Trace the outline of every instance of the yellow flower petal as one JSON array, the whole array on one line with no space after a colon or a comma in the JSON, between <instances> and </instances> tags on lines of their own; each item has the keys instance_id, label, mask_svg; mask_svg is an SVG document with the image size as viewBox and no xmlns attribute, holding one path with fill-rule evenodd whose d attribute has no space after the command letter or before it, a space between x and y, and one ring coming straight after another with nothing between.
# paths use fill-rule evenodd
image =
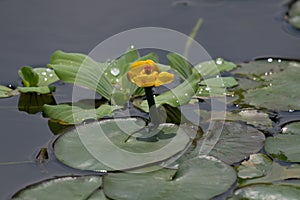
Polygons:
<instances>
[{"instance_id":1,"label":"yellow flower petal","mask_svg":"<svg viewBox=\"0 0 300 200\"><path fill-rule=\"evenodd\" d=\"M154 86L157 87L161 85L167 84L171 83L174 79L174 74L173 74L166 72L162 72L160 73L159 73Z\"/></svg>"},{"instance_id":2,"label":"yellow flower petal","mask_svg":"<svg viewBox=\"0 0 300 200\"><path fill-rule=\"evenodd\" d=\"M157 78L157 75L151 74L149 75L140 75L133 78L134 83L139 87L150 87L155 85L155 82Z\"/></svg>"},{"instance_id":3,"label":"yellow flower petal","mask_svg":"<svg viewBox=\"0 0 300 200\"><path fill-rule=\"evenodd\" d=\"M165 72L160 73L159 74L160 70L158 66L154 61L150 60L145 60L147 61L139 61L135 62L131 65L130 70L127 75L129 80L137 85L137 86L142 87L146 87L159 86L163 84L167 84L173 81L175 75Z\"/></svg>"}]
</instances>

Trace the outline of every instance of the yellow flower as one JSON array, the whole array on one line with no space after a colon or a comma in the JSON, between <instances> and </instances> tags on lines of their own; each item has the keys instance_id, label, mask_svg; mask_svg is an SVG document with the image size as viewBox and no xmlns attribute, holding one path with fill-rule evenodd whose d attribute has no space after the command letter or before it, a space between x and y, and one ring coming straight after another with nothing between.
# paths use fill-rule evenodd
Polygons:
<instances>
[{"instance_id":1,"label":"yellow flower","mask_svg":"<svg viewBox=\"0 0 300 200\"><path fill-rule=\"evenodd\" d=\"M135 62L131 65L130 70L127 75L128 75L129 80L134 83L139 87L150 87L154 86L157 87L161 85L171 83L174 79L174 74L173 74L166 72L160 72L160 70L158 66L154 61L150 60L145 60L147 61L139 61Z\"/></svg>"}]
</instances>

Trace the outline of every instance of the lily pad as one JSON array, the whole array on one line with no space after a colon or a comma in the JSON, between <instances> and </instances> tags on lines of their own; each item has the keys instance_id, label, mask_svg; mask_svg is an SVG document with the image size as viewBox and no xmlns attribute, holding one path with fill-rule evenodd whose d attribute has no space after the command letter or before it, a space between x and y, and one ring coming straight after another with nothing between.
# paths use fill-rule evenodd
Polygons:
<instances>
[{"instance_id":1,"label":"lily pad","mask_svg":"<svg viewBox=\"0 0 300 200\"><path fill-rule=\"evenodd\" d=\"M59 105L44 105L43 112L45 116L50 118L53 119L58 120L63 124L79 124L86 120L91 119L98 119L102 118L106 116L111 117L113 111L120 108L120 107L116 106L112 106L104 104L99 107L95 109L90 109L92 108L86 109L79 106L78 106L66 104L63 104Z\"/></svg>"},{"instance_id":2,"label":"lily pad","mask_svg":"<svg viewBox=\"0 0 300 200\"><path fill-rule=\"evenodd\" d=\"M292 61L282 61L278 59L277 61L268 59L268 60L252 62L240 69L235 71L235 73L240 74L244 74L260 82L261 83L260 87L253 89L247 90L244 95L244 99L245 103L255 106L259 108L265 108L278 111L296 110L300 110L300 98L299 100L300 92L298 86L300 83L300 69L300 63ZM256 71L259 68L256 66L261 66L260 70Z\"/></svg>"},{"instance_id":3,"label":"lily pad","mask_svg":"<svg viewBox=\"0 0 300 200\"><path fill-rule=\"evenodd\" d=\"M212 157L206 156L202 157L197 157L187 161L180 165L178 170L162 169L157 171L137 174L129 173L120 173L110 174L104 177L103 183L104 185L104 192L109 198L116 199L131 199L129 200L142 199L148 200L157 199L173 199L171 200L184 199L188 200L191 199L209 199L228 190L235 181L236 177L235 171L228 165Z\"/></svg>"},{"instance_id":4,"label":"lily pad","mask_svg":"<svg viewBox=\"0 0 300 200\"><path fill-rule=\"evenodd\" d=\"M18 90L22 93L33 93L44 94L48 94L54 91L55 91L56 88L53 86L39 86L37 87L18 87Z\"/></svg>"},{"instance_id":5,"label":"lily pad","mask_svg":"<svg viewBox=\"0 0 300 200\"><path fill-rule=\"evenodd\" d=\"M91 123L79 126L75 129L70 130L58 138L54 145L54 152L58 160L71 167L84 170L91 170L95 171L104 170L121 170L134 168L149 165L155 165L172 157L178 154L184 150L190 142L190 138L186 134L185 130L173 124L162 124L156 129L148 131L145 127L145 121L139 118L125 118L121 119L104 120L99 122Z\"/></svg>"},{"instance_id":6,"label":"lily pad","mask_svg":"<svg viewBox=\"0 0 300 200\"><path fill-rule=\"evenodd\" d=\"M237 167L238 173L238 177L242 179L248 179L260 177L267 175L268 171L268 169L269 171L272 164L272 160L267 156L263 154L251 154L249 160L245 161L242 162L240 166Z\"/></svg>"},{"instance_id":7,"label":"lily pad","mask_svg":"<svg viewBox=\"0 0 300 200\"><path fill-rule=\"evenodd\" d=\"M201 75L204 78L211 77L219 74L226 71L230 71L237 67L238 66L234 63L227 61L222 58L217 58L216 60L212 60L203 62L196 65L195 68Z\"/></svg>"},{"instance_id":8,"label":"lily pad","mask_svg":"<svg viewBox=\"0 0 300 200\"><path fill-rule=\"evenodd\" d=\"M16 92L12 89L5 86L0 85L0 98L4 98L16 95L18 93Z\"/></svg>"},{"instance_id":9,"label":"lily pad","mask_svg":"<svg viewBox=\"0 0 300 200\"><path fill-rule=\"evenodd\" d=\"M293 123L287 124L286 126L282 128L282 134L294 135L298 135L300 138L300 122L295 122Z\"/></svg>"},{"instance_id":10,"label":"lily pad","mask_svg":"<svg viewBox=\"0 0 300 200\"><path fill-rule=\"evenodd\" d=\"M265 138L264 134L256 129L252 127L247 125L234 122L229 122L215 121L215 124L212 129L208 131L207 135L200 141L198 145L197 150L200 154L210 155L215 157L223 161L228 164L232 164L240 161L246 158L250 155L259 151L263 147Z\"/></svg>"},{"instance_id":11,"label":"lily pad","mask_svg":"<svg viewBox=\"0 0 300 200\"><path fill-rule=\"evenodd\" d=\"M288 21L290 24L296 28L300 29L300 1L295 1L291 6L288 12Z\"/></svg>"},{"instance_id":12,"label":"lily pad","mask_svg":"<svg viewBox=\"0 0 300 200\"><path fill-rule=\"evenodd\" d=\"M98 192L100 187L102 183L102 177L98 176L94 176L88 175L90 176L79 176L61 177L48 180L38 183L31 185L16 193L12 198L16 200L19 199L41 199L46 200L67 199L90 199L89 197L93 195L93 193ZM98 199L107 199L102 196L98 194Z\"/></svg>"},{"instance_id":13,"label":"lily pad","mask_svg":"<svg viewBox=\"0 0 300 200\"><path fill-rule=\"evenodd\" d=\"M268 137L266 141L265 148L266 152L274 158L276 158L282 161L291 162L300 162L300 150L299 146L300 142L300 136L298 135L278 135L274 137Z\"/></svg>"},{"instance_id":14,"label":"lily pad","mask_svg":"<svg viewBox=\"0 0 300 200\"><path fill-rule=\"evenodd\" d=\"M202 122L208 122L208 123L212 120L217 120L236 121L240 121L245 122L250 125L252 125L262 130L267 129L272 127L272 121L267 114L260 111L255 110L251 109L244 109L237 112L226 112L226 116L225 118L221 115L225 113L220 112L220 115L216 110L214 116L211 116L212 113L204 110L195 110L196 113L200 115Z\"/></svg>"},{"instance_id":15,"label":"lily pad","mask_svg":"<svg viewBox=\"0 0 300 200\"><path fill-rule=\"evenodd\" d=\"M300 193L300 188L278 185L270 185L260 184L258 185L254 185L242 188L235 191L233 195L230 199L234 200L241 199L254 200L263 199L268 200L266 199L295 200L299 199Z\"/></svg>"},{"instance_id":16,"label":"lily pad","mask_svg":"<svg viewBox=\"0 0 300 200\"><path fill-rule=\"evenodd\" d=\"M254 184L262 183L269 184L274 183L278 183L278 181L282 181L288 179L295 179L300 178L300 164L294 164L287 166L283 166L274 161L272 162L266 155L260 154L254 154L256 155L251 155L249 160L242 163L241 166L237 167L238 175L240 179L239 186L244 186Z\"/></svg>"}]
</instances>

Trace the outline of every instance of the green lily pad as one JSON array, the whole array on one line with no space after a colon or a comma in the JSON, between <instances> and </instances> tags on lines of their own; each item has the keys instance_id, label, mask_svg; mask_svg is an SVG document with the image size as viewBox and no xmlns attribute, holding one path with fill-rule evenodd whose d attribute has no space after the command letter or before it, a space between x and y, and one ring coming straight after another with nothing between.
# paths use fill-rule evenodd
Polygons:
<instances>
[{"instance_id":1,"label":"green lily pad","mask_svg":"<svg viewBox=\"0 0 300 200\"><path fill-rule=\"evenodd\" d=\"M205 156L203 157L198 157L187 161L180 165L178 170L163 169L153 172L133 174L134 173L120 173L110 174L103 179L104 188L104 192L109 198L116 199L131 199L129 200L142 199L148 200L157 199L173 199L171 200L184 199L186 200L191 199L209 199L228 190L235 181L236 177L235 171L231 167L220 161L212 157Z\"/></svg>"},{"instance_id":2,"label":"green lily pad","mask_svg":"<svg viewBox=\"0 0 300 200\"><path fill-rule=\"evenodd\" d=\"M99 107L95 109L86 109L79 106L66 104L62 104L60 105L44 105L43 112L45 116L50 118L53 119L61 121L62 124L79 124L86 120L91 119L98 119L102 118L106 116L111 117L113 111L120 108L119 106L112 106L104 104Z\"/></svg>"},{"instance_id":3,"label":"green lily pad","mask_svg":"<svg viewBox=\"0 0 300 200\"><path fill-rule=\"evenodd\" d=\"M249 63L240 69L235 71L234 73L248 75L246 76L251 77L261 83L260 87L253 89L247 90L244 94L244 102L251 105L255 106L259 108L265 108L278 111L279 110L287 111L288 110L300 110L300 98L299 100L300 92L298 86L300 83L300 69L300 63L292 61L281 61L279 58L277 61L268 59L263 61L256 61ZM256 69L260 69L257 72Z\"/></svg>"},{"instance_id":4,"label":"green lily pad","mask_svg":"<svg viewBox=\"0 0 300 200\"><path fill-rule=\"evenodd\" d=\"M264 134L256 129L252 127L247 125L234 122L230 122L214 121L215 124L212 129L208 131L207 135L199 142L197 149L198 153L206 155L210 155L215 157L223 161L228 164L232 164L240 161L246 158L250 155L259 151L263 147L265 138Z\"/></svg>"},{"instance_id":5,"label":"green lily pad","mask_svg":"<svg viewBox=\"0 0 300 200\"><path fill-rule=\"evenodd\" d=\"M242 162L240 166L237 167L238 173L238 177L242 179L248 179L261 177L267 175L268 169L269 171L272 164L272 160L267 156L263 154L251 154L249 160L245 161Z\"/></svg>"},{"instance_id":6,"label":"green lily pad","mask_svg":"<svg viewBox=\"0 0 300 200\"><path fill-rule=\"evenodd\" d=\"M296 122L288 124L282 128L282 134L294 135L298 135L300 138L300 122Z\"/></svg>"},{"instance_id":7,"label":"green lily pad","mask_svg":"<svg viewBox=\"0 0 300 200\"><path fill-rule=\"evenodd\" d=\"M229 62L225 60L222 58L217 58L216 60L212 60L203 62L196 65L195 68L201 75L204 78L211 77L219 74L226 71L230 71L237 67L237 65L231 62Z\"/></svg>"},{"instance_id":8,"label":"green lily pad","mask_svg":"<svg viewBox=\"0 0 300 200\"><path fill-rule=\"evenodd\" d=\"M216 87L227 88L234 87L238 85L238 83L235 78L231 77L221 77L217 78L211 78L204 80L199 83L201 85L203 85L211 87Z\"/></svg>"},{"instance_id":9,"label":"green lily pad","mask_svg":"<svg viewBox=\"0 0 300 200\"><path fill-rule=\"evenodd\" d=\"M44 94L48 94L54 91L55 91L56 88L53 86L39 86L37 87L18 87L18 90L22 93L33 93Z\"/></svg>"},{"instance_id":10,"label":"green lily pad","mask_svg":"<svg viewBox=\"0 0 300 200\"><path fill-rule=\"evenodd\" d=\"M4 98L13 96L18 94L19 93L14 90L5 86L0 85L0 98Z\"/></svg>"},{"instance_id":11,"label":"green lily pad","mask_svg":"<svg viewBox=\"0 0 300 200\"><path fill-rule=\"evenodd\" d=\"M300 1L296 1L296 2L292 4L288 12L288 22L293 26L296 28L300 29Z\"/></svg>"},{"instance_id":12,"label":"green lily pad","mask_svg":"<svg viewBox=\"0 0 300 200\"><path fill-rule=\"evenodd\" d=\"M282 161L293 162L300 162L300 150L299 146L300 142L300 136L298 135L278 135L274 137L268 137L266 141L265 148L266 152L274 158L276 158Z\"/></svg>"},{"instance_id":13,"label":"green lily pad","mask_svg":"<svg viewBox=\"0 0 300 200\"><path fill-rule=\"evenodd\" d=\"M46 200L69 199L90 199L89 197L93 195L93 193L98 192L99 188L102 184L102 177L98 176L87 176L79 176L61 177L48 180L37 183L29 186L16 193L11 199L17 200L26 199L40 199ZM99 199L106 199L99 195Z\"/></svg>"},{"instance_id":14,"label":"green lily pad","mask_svg":"<svg viewBox=\"0 0 300 200\"><path fill-rule=\"evenodd\" d=\"M260 129L267 129L272 127L272 121L267 114L260 111L255 110L251 109L246 109L236 112L226 112L226 115L225 120L222 115L223 114L225 113L219 112L220 114L216 111L213 117L212 115L211 117L212 113L204 110L195 110L195 113L199 114L202 122L206 122L208 123L212 120L217 120L236 121L240 121L245 122L250 125L252 125Z\"/></svg>"},{"instance_id":15,"label":"green lily pad","mask_svg":"<svg viewBox=\"0 0 300 200\"><path fill-rule=\"evenodd\" d=\"M266 200L270 199L291 200L295 200L299 199L300 193L300 188L278 185L270 185L260 184L258 185L254 185L246 187L236 190L230 199L236 200L240 199L255 200L261 199L261 200L265 199Z\"/></svg>"},{"instance_id":16,"label":"green lily pad","mask_svg":"<svg viewBox=\"0 0 300 200\"><path fill-rule=\"evenodd\" d=\"M242 163L241 166L237 167L238 173L239 178L240 178L239 182L239 186L243 187L244 186L254 184L263 183L267 184L276 183L288 179L295 179L300 178L300 164L294 164L287 166L283 166L274 161L272 162L266 155L260 154L254 154L256 155L251 155L249 160Z\"/></svg>"},{"instance_id":17,"label":"green lily pad","mask_svg":"<svg viewBox=\"0 0 300 200\"><path fill-rule=\"evenodd\" d=\"M70 130L58 138L54 145L54 152L58 160L67 165L77 169L98 171L101 170L121 170L134 168L149 165L154 165L170 158L182 152L190 143L190 139L187 135L185 130L173 124L161 124L158 128L148 132L144 120L137 118L124 118L120 119L104 120L99 122L91 123L79 126L75 129Z\"/></svg>"}]
</instances>

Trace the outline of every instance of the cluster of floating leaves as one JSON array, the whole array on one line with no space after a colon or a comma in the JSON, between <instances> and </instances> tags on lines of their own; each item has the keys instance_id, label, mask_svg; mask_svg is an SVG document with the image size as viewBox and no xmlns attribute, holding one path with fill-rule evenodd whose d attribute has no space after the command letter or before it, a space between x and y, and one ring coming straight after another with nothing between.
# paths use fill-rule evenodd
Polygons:
<instances>
[{"instance_id":1,"label":"cluster of floating leaves","mask_svg":"<svg viewBox=\"0 0 300 200\"><path fill-rule=\"evenodd\" d=\"M124 77L131 62L141 59L152 59L158 62L158 58L154 53L141 57L133 47L129 52L119 59L99 64L83 54L69 54L59 51L53 55L48 68L28 68L19 72L23 82L28 82L27 87L19 87L15 90L4 86L0 86L0 97L7 97L21 93L25 98L24 94L38 93L37 96L52 92L50 85L59 80L84 86L98 93L111 104L101 102L97 107L80 103L53 105L39 105L38 109L28 111L26 105L20 104L24 111L34 113L43 111L44 116L50 118L51 130L56 130L57 123L63 126L81 125L63 132L53 144L55 157L66 165L80 170L93 171L95 175L61 177L34 184L16 193L12 198L19 199L43 198L49 196L54 199L60 198L73 199L77 198L88 199L196 199L209 199L228 191L238 178L238 184L229 198L234 199L257 199L272 195L279 199L287 199L295 197L300 194L300 165L291 163L299 163L300 152L298 146L300 139L299 135L300 129L299 123L294 123L281 127L282 131L266 138L264 133L269 133L275 124L270 119L268 113L273 112L299 110L299 70L300 66L298 62L272 58L237 65L220 58L198 64L193 68L177 54L168 54L169 66L161 65L163 70L174 70L183 81L171 90L155 96L157 106L174 107L192 105L199 99L205 102L211 99L227 96L229 104L240 105L225 113L225 122L222 114L212 116L211 112L197 109L192 112L201 119L200 125L205 134L200 136L192 126L184 126L166 123L159 126L158 132L149 138L143 136L150 133L145 128L145 121L141 118L133 118L97 120L110 116L124 105L132 96L137 97L144 94ZM128 152L138 153L159 152L159 156L145 157L136 163L122 161L123 165L116 167L111 165L122 162L112 153L105 162L101 162L102 152L115 152L105 142L104 138L109 138L113 145ZM134 105L148 113L147 102L134 97ZM166 151L159 151L175 138L179 145L172 146ZM216 128L204 129L212 120ZM75 76L83 63L84 67L81 75ZM45 100L46 104L55 104L52 95L50 100ZM109 173L115 170L127 170L127 172ZM257 154L263 147L267 154ZM31 80L26 74L32 74L36 77ZM225 78L221 72L230 72ZM219 136L215 143L210 139ZM284 165L279 164L277 160L287 163ZM174 166L167 166L175 160ZM89 152L84 145L90 146ZM222 126L222 133L217 131ZM101 66L107 68L101 71ZM96 121L91 123L86 121L91 120ZM216 70L211 69L216 65ZM99 82L98 77L102 77Z\"/></svg>"}]
</instances>

